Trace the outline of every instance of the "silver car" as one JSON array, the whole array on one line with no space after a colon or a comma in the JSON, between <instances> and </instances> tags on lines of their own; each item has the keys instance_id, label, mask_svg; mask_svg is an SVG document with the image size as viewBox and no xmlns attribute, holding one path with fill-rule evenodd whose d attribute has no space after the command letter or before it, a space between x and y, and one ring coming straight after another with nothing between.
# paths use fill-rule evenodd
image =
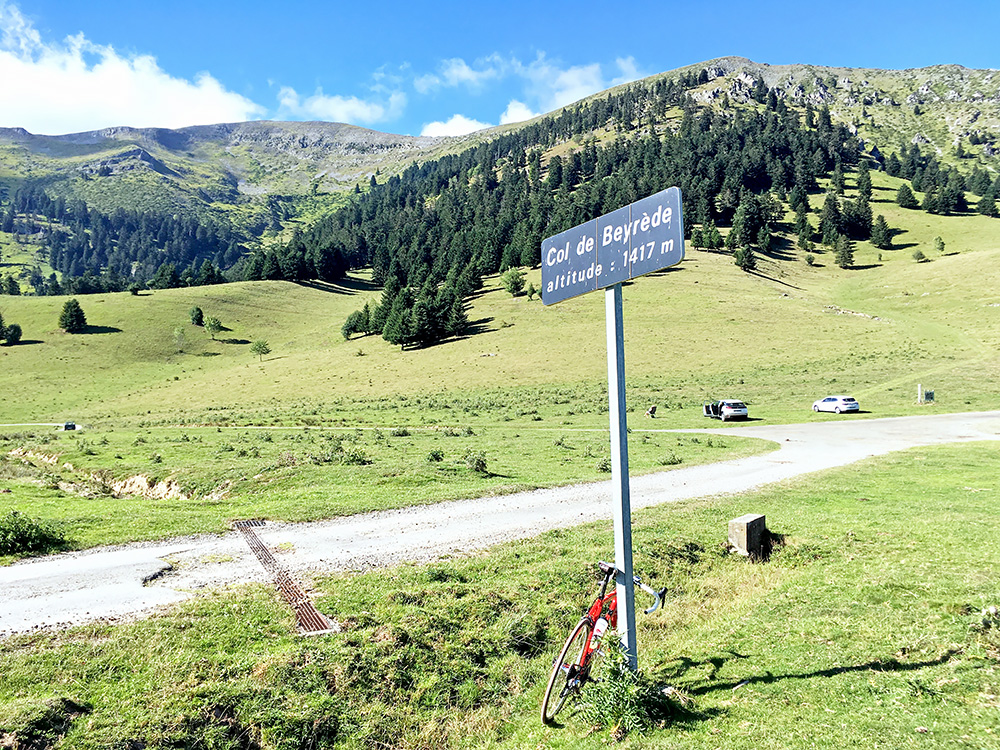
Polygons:
<instances>
[{"instance_id":1,"label":"silver car","mask_svg":"<svg viewBox=\"0 0 1000 750\"><path fill-rule=\"evenodd\" d=\"M825 411L839 414L845 412L858 412L860 409L859 403L852 397L840 395L829 396L814 402L812 407L815 412Z\"/></svg>"}]
</instances>

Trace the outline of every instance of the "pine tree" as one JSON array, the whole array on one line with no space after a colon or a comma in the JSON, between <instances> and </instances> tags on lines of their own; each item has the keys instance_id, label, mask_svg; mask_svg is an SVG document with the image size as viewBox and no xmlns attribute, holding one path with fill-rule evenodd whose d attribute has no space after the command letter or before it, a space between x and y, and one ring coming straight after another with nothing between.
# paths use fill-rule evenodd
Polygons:
<instances>
[{"instance_id":1,"label":"pine tree","mask_svg":"<svg viewBox=\"0 0 1000 750\"><path fill-rule=\"evenodd\" d=\"M867 201L871 202L872 192L872 185L870 173L867 162L862 160L859 164L857 183L858 194Z\"/></svg>"},{"instance_id":2,"label":"pine tree","mask_svg":"<svg viewBox=\"0 0 1000 750\"><path fill-rule=\"evenodd\" d=\"M5 330L0 331L0 338L4 338L7 344L11 346L18 344L20 342L22 335L22 330L19 324L14 323L7 326Z\"/></svg>"},{"instance_id":3,"label":"pine tree","mask_svg":"<svg viewBox=\"0 0 1000 750\"><path fill-rule=\"evenodd\" d=\"M834 246L842 232L842 218L839 201L833 192L828 192L826 196L820 216L819 232L821 236L823 244L830 246Z\"/></svg>"},{"instance_id":4,"label":"pine tree","mask_svg":"<svg viewBox=\"0 0 1000 750\"><path fill-rule=\"evenodd\" d=\"M991 187L980 199L977 206L977 212L985 216L996 218L1000 215Z\"/></svg>"},{"instance_id":5,"label":"pine tree","mask_svg":"<svg viewBox=\"0 0 1000 750\"><path fill-rule=\"evenodd\" d=\"M87 328L87 323L85 315L77 299L73 298L65 303L59 319L59 327L69 333L78 333L83 331Z\"/></svg>"},{"instance_id":6,"label":"pine tree","mask_svg":"<svg viewBox=\"0 0 1000 750\"><path fill-rule=\"evenodd\" d=\"M750 247L744 247L734 251L734 262L740 269L746 272L754 271L756 268L756 255Z\"/></svg>"},{"instance_id":7,"label":"pine tree","mask_svg":"<svg viewBox=\"0 0 1000 750\"><path fill-rule=\"evenodd\" d=\"M250 349L251 353L259 356L261 363L264 356L272 352L267 341L262 339L260 340L256 340L251 344Z\"/></svg>"},{"instance_id":8,"label":"pine tree","mask_svg":"<svg viewBox=\"0 0 1000 750\"><path fill-rule=\"evenodd\" d=\"M919 204L909 185L903 182L898 189L896 199L897 204L902 208L913 209L918 208Z\"/></svg>"},{"instance_id":9,"label":"pine tree","mask_svg":"<svg viewBox=\"0 0 1000 750\"><path fill-rule=\"evenodd\" d=\"M836 241L836 253L835 258L839 267L844 268L850 268L853 264L853 243L844 235L840 235Z\"/></svg>"},{"instance_id":10,"label":"pine tree","mask_svg":"<svg viewBox=\"0 0 1000 750\"><path fill-rule=\"evenodd\" d=\"M884 250L891 249L892 243L892 233L883 215L879 214L876 218L872 228L871 237L871 242L876 248Z\"/></svg>"}]
</instances>

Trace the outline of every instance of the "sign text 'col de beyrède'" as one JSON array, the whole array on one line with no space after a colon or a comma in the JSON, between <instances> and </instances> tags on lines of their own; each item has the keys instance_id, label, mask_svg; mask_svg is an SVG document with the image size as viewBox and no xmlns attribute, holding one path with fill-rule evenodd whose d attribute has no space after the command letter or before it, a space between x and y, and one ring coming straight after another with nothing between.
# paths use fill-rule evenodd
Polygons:
<instances>
[{"instance_id":1,"label":"sign text 'col de beyr\u00e8de'","mask_svg":"<svg viewBox=\"0 0 1000 750\"><path fill-rule=\"evenodd\" d=\"M678 264L684 259L684 240L680 189L672 187L544 240L541 249L543 302L548 305L601 288L606 288L635 277Z\"/></svg>"}]
</instances>

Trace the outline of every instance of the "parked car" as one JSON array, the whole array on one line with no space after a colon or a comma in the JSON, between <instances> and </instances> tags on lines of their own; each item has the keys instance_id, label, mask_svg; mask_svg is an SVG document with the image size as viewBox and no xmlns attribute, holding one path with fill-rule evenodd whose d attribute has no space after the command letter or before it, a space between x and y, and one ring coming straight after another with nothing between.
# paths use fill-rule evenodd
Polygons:
<instances>
[{"instance_id":1,"label":"parked car","mask_svg":"<svg viewBox=\"0 0 1000 750\"><path fill-rule=\"evenodd\" d=\"M724 399L717 401L703 404L703 416L719 419L723 421L734 419L748 419L748 408L744 403L738 400L730 399Z\"/></svg>"},{"instance_id":2,"label":"parked car","mask_svg":"<svg viewBox=\"0 0 1000 750\"><path fill-rule=\"evenodd\" d=\"M851 412L856 412L860 410L859 403L852 397L840 395L829 396L819 400L815 401L812 407L815 412L823 411L836 413Z\"/></svg>"}]
</instances>

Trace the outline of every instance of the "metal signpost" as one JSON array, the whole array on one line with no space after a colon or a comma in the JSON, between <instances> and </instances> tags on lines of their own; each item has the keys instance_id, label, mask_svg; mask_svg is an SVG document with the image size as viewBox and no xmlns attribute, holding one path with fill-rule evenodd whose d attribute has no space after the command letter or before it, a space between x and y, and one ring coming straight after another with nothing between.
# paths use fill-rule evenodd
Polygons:
<instances>
[{"instance_id":1,"label":"metal signpost","mask_svg":"<svg viewBox=\"0 0 1000 750\"><path fill-rule=\"evenodd\" d=\"M627 440L627 421L625 407L622 282L681 263L684 256L684 238L680 189L672 187L546 239L542 242L542 300L547 306L600 288L605 288L613 498L614 502L615 560L618 573L616 578L620 637L631 669L637 670L637 661Z\"/></svg>"}]
</instances>

